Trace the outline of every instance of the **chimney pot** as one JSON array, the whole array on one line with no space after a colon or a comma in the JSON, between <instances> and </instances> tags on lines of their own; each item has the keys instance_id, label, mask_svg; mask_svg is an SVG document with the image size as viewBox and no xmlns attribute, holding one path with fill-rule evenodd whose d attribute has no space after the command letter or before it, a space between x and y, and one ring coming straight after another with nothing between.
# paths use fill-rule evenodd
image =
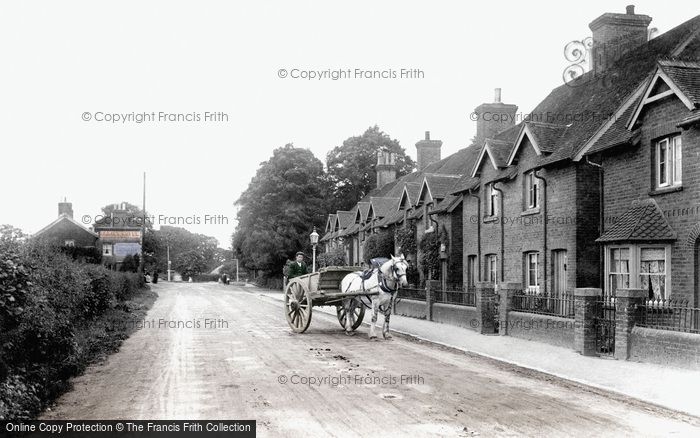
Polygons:
<instances>
[{"instance_id":1,"label":"chimney pot","mask_svg":"<svg viewBox=\"0 0 700 438\"><path fill-rule=\"evenodd\" d=\"M633 15L636 13L634 12L635 6L633 5L629 5L627 6L626 7L626 13L629 15Z\"/></svg>"},{"instance_id":2,"label":"chimney pot","mask_svg":"<svg viewBox=\"0 0 700 438\"><path fill-rule=\"evenodd\" d=\"M430 140L430 131L425 131L425 140Z\"/></svg>"},{"instance_id":3,"label":"chimney pot","mask_svg":"<svg viewBox=\"0 0 700 438\"><path fill-rule=\"evenodd\" d=\"M501 103L501 88L495 88L495 93L494 102L497 103Z\"/></svg>"}]
</instances>

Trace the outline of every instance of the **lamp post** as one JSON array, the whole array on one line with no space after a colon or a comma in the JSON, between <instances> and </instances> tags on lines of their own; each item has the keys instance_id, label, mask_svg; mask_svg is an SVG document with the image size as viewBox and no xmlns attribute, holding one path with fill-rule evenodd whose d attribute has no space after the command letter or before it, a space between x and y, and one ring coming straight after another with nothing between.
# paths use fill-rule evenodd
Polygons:
<instances>
[{"instance_id":1,"label":"lamp post","mask_svg":"<svg viewBox=\"0 0 700 438\"><path fill-rule=\"evenodd\" d=\"M319 235L316 230L316 227L314 227L312 233L310 234L310 238L312 246L312 272L316 272L316 247L318 243L319 237Z\"/></svg>"}]
</instances>

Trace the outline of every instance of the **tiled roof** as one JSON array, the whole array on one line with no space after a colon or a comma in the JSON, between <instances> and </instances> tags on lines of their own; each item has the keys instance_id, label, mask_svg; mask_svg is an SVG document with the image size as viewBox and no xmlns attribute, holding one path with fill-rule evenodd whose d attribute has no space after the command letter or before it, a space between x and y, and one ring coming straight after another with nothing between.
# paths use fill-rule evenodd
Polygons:
<instances>
[{"instance_id":1,"label":"tiled roof","mask_svg":"<svg viewBox=\"0 0 700 438\"><path fill-rule=\"evenodd\" d=\"M332 230L335 224L336 216L336 214L329 214L328 217L326 225L326 231L331 230Z\"/></svg>"},{"instance_id":2,"label":"tiled roof","mask_svg":"<svg viewBox=\"0 0 700 438\"><path fill-rule=\"evenodd\" d=\"M424 185L427 185L428 189L435 200L444 198L449 193L452 188L460 179L461 175L449 175L427 174L425 176Z\"/></svg>"},{"instance_id":3,"label":"tiled roof","mask_svg":"<svg viewBox=\"0 0 700 438\"><path fill-rule=\"evenodd\" d=\"M463 197L450 194L438 203L431 211L431 212L440 214L452 212L457 205L461 202L462 198Z\"/></svg>"},{"instance_id":4,"label":"tiled roof","mask_svg":"<svg viewBox=\"0 0 700 438\"><path fill-rule=\"evenodd\" d=\"M374 217L379 218L383 218L391 214L396 211L398 206L399 198L376 197L372 197L370 201Z\"/></svg>"},{"instance_id":5,"label":"tiled roof","mask_svg":"<svg viewBox=\"0 0 700 438\"><path fill-rule=\"evenodd\" d=\"M529 121L525 123L529 130L535 138L535 141L542 152L550 153L556 150L557 143L567 129L567 125L554 124Z\"/></svg>"},{"instance_id":6,"label":"tiled roof","mask_svg":"<svg viewBox=\"0 0 700 438\"><path fill-rule=\"evenodd\" d=\"M358 211L360 215L360 219L363 223L367 220L370 204L369 202L358 202L357 207Z\"/></svg>"},{"instance_id":7,"label":"tiled roof","mask_svg":"<svg viewBox=\"0 0 700 438\"><path fill-rule=\"evenodd\" d=\"M354 209L350 211L337 211L337 218L340 230L344 229L351 225L355 222L356 211Z\"/></svg>"},{"instance_id":8,"label":"tiled roof","mask_svg":"<svg viewBox=\"0 0 700 438\"><path fill-rule=\"evenodd\" d=\"M409 206L414 206L417 201L421 187L421 183L408 182L404 184L404 189L405 193L408 198Z\"/></svg>"},{"instance_id":9,"label":"tiled roof","mask_svg":"<svg viewBox=\"0 0 700 438\"><path fill-rule=\"evenodd\" d=\"M669 77L679 88L696 106L700 105L700 62L676 60L659 60L660 69L669 76Z\"/></svg>"},{"instance_id":10,"label":"tiled roof","mask_svg":"<svg viewBox=\"0 0 700 438\"><path fill-rule=\"evenodd\" d=\"M402 222L404 215L404 211L397 211L388 215L377 222L375 226L384 227L396 223Z\"/></svg>"},{"instance_id":11,"label":"tiled roof","mask_svg":"<svg viewBox=\"0 0 700 438\"><path fill-rule=\"evenodd\" d=\"M351 235L358 232L360 229L360 224L354 223L347 228L346 228L340 231L339 232L339 237L348 236L346 235Z\"/></svg>"},{"instance_id":12,"label":"tiled roof","mask_svg":"<svg viewBox=\"0 0 700 438\"><path fill-rule=\"evenodd\" d=\"M320 240L320 241L324 241L329 240L332 236L333 233L329 231L330 232L325 233L321 239Z\"/></svg>"},{"instance_id":13,"label":"tiled roof","mask_svg":"<svg viewBox=\"0 0 700 438\"><path fill-rule=\"evenodd\" d=\"M453 187L451 190L451 194L457 194L472 190L478 187L480 183L480 178L476 177L472 177L471 175L463 175L460 179Z\"/></svg>"},{"instance_id":14,"label":"tiled roof","mask_svg":"<svg viewBox=\"0 0 700 438\"><path fill-rule=\"evenodd\" d=\"M631 208L624 213L616 223L599 238L595 241L600 242L658 241L676 240L676 233L670 226L666 218L656 202L652 199L633 202Z\"/></svg>"}]
</instances>

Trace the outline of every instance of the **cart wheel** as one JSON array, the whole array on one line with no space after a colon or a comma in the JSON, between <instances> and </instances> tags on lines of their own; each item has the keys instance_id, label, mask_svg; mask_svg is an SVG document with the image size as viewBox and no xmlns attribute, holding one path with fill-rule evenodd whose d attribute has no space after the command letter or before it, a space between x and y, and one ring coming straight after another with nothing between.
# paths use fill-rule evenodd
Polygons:
<instances>
[{"instance_id":1,"label":"cart wheel","mask_svg":"<svg viewBox=\"0 0 700 438\"><path fill-rule=\"evenodd\" d=\"M360 303L354 310L355 318L355 322L352 327L353 331L357 329L361 324L363 320L365 312L365 307ZM337 312L337 316L341 326L345 329L345 324L346 324L345 320L346 312L344 306L340 305L336 307Z\"/></svg>"},{"instance_id":2,"label":"cart wheel","mask_svg":"<svg viewBox=\"0 0 700 438\"><path fill-rule=\"evenodd\" d=\"M286 287L285 298L285 313L286 319L291 329L297 333L302 333L307 330L311 320L312 312L312 300L304 286L298 282L292 282Z\"/></svg>"}]
</instances>

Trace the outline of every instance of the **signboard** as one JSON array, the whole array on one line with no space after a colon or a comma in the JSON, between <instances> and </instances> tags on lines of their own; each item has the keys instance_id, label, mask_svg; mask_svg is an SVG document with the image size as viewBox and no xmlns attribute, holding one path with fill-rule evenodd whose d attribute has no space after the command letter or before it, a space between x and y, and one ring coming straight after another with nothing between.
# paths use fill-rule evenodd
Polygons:
<instances>
[{"instance_id":1,"label":"signboard","mask_svg":"<svg viewBox=\"0 0 700 438\"><path fill-rule=\"evenodd\" d=\"M141 253L141 245L138 243L115 243L113 247L113 252L115 256L120 257L124 257L128 255L133 255Z\"/></svg>"},{"instance_id":2,"label":"signboard","mask_svg":"<svg viewBox=\"0 0 700 438\"><path fill-rule=\"evenodd\" d=\"M99 233L100 239L104 240L115 241L140 241L141 237L141 230L100 230Z\"/></svg>"}]
</instances>

